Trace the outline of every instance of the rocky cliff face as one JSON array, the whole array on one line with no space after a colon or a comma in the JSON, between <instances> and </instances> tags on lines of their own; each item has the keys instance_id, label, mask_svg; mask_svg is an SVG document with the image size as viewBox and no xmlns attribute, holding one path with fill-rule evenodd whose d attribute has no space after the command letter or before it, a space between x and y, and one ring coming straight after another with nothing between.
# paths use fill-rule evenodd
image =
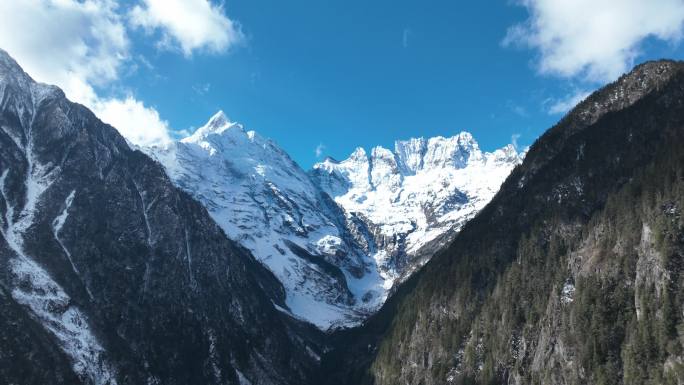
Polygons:
<instances>
[{"instance_id":1,"label":"rocky cliff face","mask_svg":"<svg viewBox=\"0 0 684 385\"><path fill-rule=\"evenodd\" d=\"M684 223L681 216L684 193L684 63L663 61L646 63L585 100L532 146L522 165L514 170L492 201L460 231L452 244L434 257L419 274L408 280L393 299L361 329L345 334L337 348L323 360L326 383L517 384L675 384L684 382L683 348L684 312Z\"/></svg>"},{"instance_id":2,"label":"rocky cliff face","mask_svg":"<svg viewBox=\"0 0 684 385\"><path fill-rule=\"evenodd\" d=\"M161 166L140 152L132 150L114 129L100 121L83 106L69 102L58 88L33 82L4 51L0 51L0 341L0 382L10 384L73 383L96 384L299 384L315 363L316 346L307 346L296 334L303 328L277 311L272 304L284 304L284 290L277 280L244 250L228 239L200 204L172 185Z\"/></svg>"},{"instance_id":3,"label":"rocky cliff face","mask_svg":"<svg viewBox=\"0 0 684 385\"><path fill-rule=\"evenodd\" d=\"M471 135L466 132L451 138L414 139L397 142L395 152L376 146L369 155L360 147L346 161L338 162L328 159L307 173L273 142L230 121L220 111L192 135L164 148L143 149L160 161L176 184L205 205L214 219L231 238L250 250L282 283L286 291L285 312L312 323L324 330L357 325L383 304L393 286L424 264L435 251L447 243L466 221L474 216L492 197L505 177L522 158L511 145L491 153L482 153Z\"/></svg>"}]
</instances>

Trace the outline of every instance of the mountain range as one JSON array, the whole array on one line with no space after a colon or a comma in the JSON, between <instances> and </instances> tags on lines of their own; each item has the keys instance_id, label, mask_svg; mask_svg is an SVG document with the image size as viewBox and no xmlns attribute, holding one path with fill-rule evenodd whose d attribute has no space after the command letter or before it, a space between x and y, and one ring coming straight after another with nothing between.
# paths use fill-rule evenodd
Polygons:
<instances>
[{"instance_id":1,"label":"mountain range","mask_svg":"<svg viewBox=\"0 0 684 385\"><path fill-rule=\"evenodd\" d=\"M328 158L306 172L273 142L218 113L192 135L164 147L136 148L84 106L70 102L58 88L33 81L6 52L0 51L0 384L302 384L306 385L489 384L679 384L684 382L684 63L665 60L645 63L588 97L523 152L511 146L484 153L470 134L396 141L394 149L357 149L343 162Z\"/></svg>"},{"instance_id":2,"label":"mountain range","mask_svg":"<svg viewBox=\"0 0 684 385\"><path fill-rule=\"evenodd\" d=\"M450 138L413 139L396 142L395 152L376 146L368 155L363 148L357 148L348 159L338 162L329 157L306 172L272 141L229 120L222 112L218 113L191 135L165 147L141 148L165 167L175 184L201 202L229 237L252 252L282 283L286 292L285 306L278 309L326 330L357 325L381 306L394 286L424 264L435 250L447 243L466 221L476 214L493 196L504 179L523 157L511 144L492 153L483 153L471 135L464 132Z\"/></svg>"}]
</instances>

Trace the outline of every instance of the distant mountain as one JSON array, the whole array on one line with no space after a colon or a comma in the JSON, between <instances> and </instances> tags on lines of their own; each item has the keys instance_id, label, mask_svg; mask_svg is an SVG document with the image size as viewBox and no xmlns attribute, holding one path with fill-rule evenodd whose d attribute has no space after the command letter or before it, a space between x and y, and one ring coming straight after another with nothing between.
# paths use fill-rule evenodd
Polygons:
<instances>
[{"instance_id":1,"label":"distant mountain","mask_svg":"<svg viewBox=\"0 0 684 385\"><path fill-rule=\"evenodd\" d=\"M640 384L680 384L684 382L684 114L684 62L660 61L646 63L587 98L533 144L522 165L514 169L492 201L465 225L449 246L435 255L418 274L413 275L365 326L336 335L336 347L324 357L320 384Z\"/></svg>"},{"instance_id":2,"label":"distant mountain","mask_svg":"<svg viewBox=\"0 0 684 385\"><path fill-rule=\"evenodd\" d=\"M525 157L511 145L490 153L483 153L470 133L463 132L453 137L416 138L396 142L394 152L381 147L374 147L369 155L360 147L349 158L339 163L331 159L315 165L311 173L314 181L343 209L348 226L378 267L387 288L400 281L425 263L434 252L448 243L464 224L489 202L510 172Z\"/></svg>"},{"instance_id":3,"label":"distant mountain","mask_svg":"<svg viewBox=\"0 0 684 385\"><path fill-rule=\"evenodd\" d=\"M0 50L0 384L301 384L316 364L318 347L305 341L306 328L278 312L273 305L284 305L285 291L275 278L245 250L228 239L199 203L173 185L160 165L139 151L132 150L114 128L101 122L85 107L69 102L58 88L34 82L4 51Z\"/></svg>"},{"instance_id":4,"label":"distant mountain","mask_svg":"<svg viewBox=\"0 0 684 385\"><path fill-rule=\"evenodd\" d=\"M228 120L221 111L193 134L165 148L148 148L144 150L160 161L176 184L204 204L229 237L248 249L277 276L286 289L286 304L282 310L324 329L357 325L383 304L392 286L422 265L436 249L452 238L462 225L489 201L511 169L521 161L522 156L510 145L493 153L482 153L469 133L464 133L452 138L413 139L397 143L396 153L379 147L374 148L370 157L360 148L348 159L340 163L329 159L317 165L307 174L275 143Z\"/></svg>"}]
</instances>

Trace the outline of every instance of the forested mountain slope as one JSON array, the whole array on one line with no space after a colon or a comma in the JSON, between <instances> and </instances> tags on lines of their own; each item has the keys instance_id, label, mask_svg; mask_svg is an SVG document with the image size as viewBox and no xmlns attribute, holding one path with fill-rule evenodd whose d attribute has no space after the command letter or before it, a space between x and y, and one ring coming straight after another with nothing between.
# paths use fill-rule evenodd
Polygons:
<instances>
[{"instance_id":1,"label":"forested mountain slope","mask_svg":"<svg viewBox=\"0 0 684 385\"><path fill-rule=\"evenodd\" d=\"M435 256L365 327L340 337L338 348L323 359L326 383L372 384L675 384L684 381L683 355L684 241L684 63L661 61L646 63L586 99L533 144L524 162L513 171L491 203L466 225L450 246Z\"/></svg>"}]
</instances>

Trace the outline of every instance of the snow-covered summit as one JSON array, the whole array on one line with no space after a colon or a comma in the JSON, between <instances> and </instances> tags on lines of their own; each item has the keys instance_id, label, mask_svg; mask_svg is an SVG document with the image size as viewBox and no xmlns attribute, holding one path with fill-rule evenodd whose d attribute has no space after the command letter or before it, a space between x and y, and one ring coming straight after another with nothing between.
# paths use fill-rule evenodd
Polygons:
<instances>
[{"instance_id":1,"label":"snow-covered summit","mask_svg":"<svg viewBox=\"0 0 684 385\"><path fill-rule=\"evenodd\" d=\"M231 136L240 135L246 135L244 128L239 123L231 122L221 109L216 114L212 116L206 124L198 129L191 135L185 138L181 139L181 142L186 143L197 143L208 140L211 136L222 137L221 135L228 130L231 130Z\"/></svg>"},{"instance_id":2,"label":"snow-covered summit","mask_svg":"<svg viewBox=\"0 0 684 385\"><path fill-rule=\"evenodd\" d=\"M187 138L182 139L166 149L146 149L162 163L175 183L202 202L227 235L247 248L279 278L287 293L286 303L289 308L284 310L324 328L358 321L361 313L369 312L382 302L384 289L376 290L368 286L353 284L373 270L365 263L362 251L345 233L342 216L334 203L325 199L306 173L276 144L252 131L245 131L241 125L230 121L222 112L218 112L203 126ZM367 302L360 301L365 296Z\"/></svg>"},{"instance_id":3,"label":"snow-covered summit","mask_svg":"<svg viewBox=\"0 0 684 385\"><path fill-rule=\"evenodd\" d=\"M378 146L368 151L359 147L343 162L327 158L307 174L277 144L229 120L221 110L191 135L164 149L145 149L163 163L174 182L203 203L228 236L248 249L278 277L286 291L286 312L313 323L322 329L356 324L381 306L393 284L426 261L429 247L444 241L491 198L511 169L520 159L512 146L484 154L470 134L464 132L453 137L417 138L396 142L394 151Z\"/></svg>"},{"instance_id":4,"label":"snow-covered summit","mask_svg":"<svg viewBox=\"0 0 684 385\"><path fill-rule=\"evenodd\" d=\"M358 149L347 159L340 162L325 161L315 165L310 174L322 190L335 200L349 218L361 218L366 226L371 229L375 242L382 246L375 251L374 258L388 277L403 278L424 262L432 250L449 240L467 220L471 218L492 198L514 166L520 163L524 154L519 154L511 144L490 153L482 151L470 133L462 132L452 137L414 138L395 142L395 151L379 147L374 148L369 157L364 157L365 153Z\"/></svg>"},{"instance_id":5,"label":"snow-covered summit","mask_svg":"<svg viewBox=\"0 0 684 385\"><path fill-rule=\"evenodd\" d=\"M48 97L63 97L63 93L58 87L34 81L18 64L8 53L0 48L0 98L5 105L12 104L22 113L22 119L36 109L41 102Z\"/></svg>"}]
</instances>

